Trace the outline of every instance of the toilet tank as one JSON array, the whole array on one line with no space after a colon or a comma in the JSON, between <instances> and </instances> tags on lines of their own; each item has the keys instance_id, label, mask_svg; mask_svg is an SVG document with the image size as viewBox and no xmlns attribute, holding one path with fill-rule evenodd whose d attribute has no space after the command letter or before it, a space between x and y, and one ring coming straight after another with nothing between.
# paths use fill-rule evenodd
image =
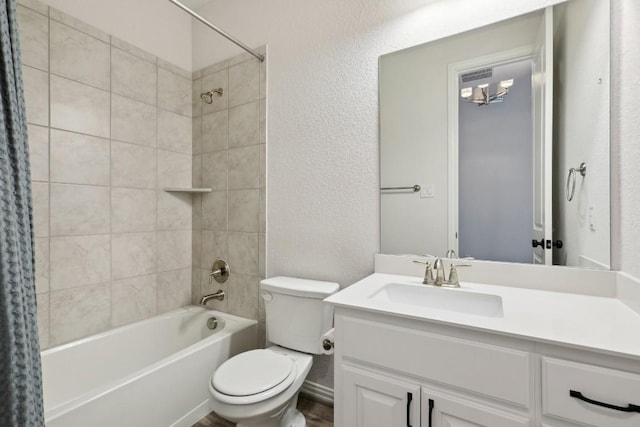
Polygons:
<instances>
[{"instance_id":1,"label":"toilet tank","mask_svg":"<svg viewBox=\"0 0 640 427\"><path fill-rule=\"evenodd\" d=\"M323 299L338 291L340 286L336 283L310 280L279 276L263 280L260 284L260 292L264 302L266 321L267 339L274 344L291 349L307 353L320 354L322 349L321 342L321 336L332 327L333 319L333 309L331 305L323 302Z\"/></svg>"}]
</instances>

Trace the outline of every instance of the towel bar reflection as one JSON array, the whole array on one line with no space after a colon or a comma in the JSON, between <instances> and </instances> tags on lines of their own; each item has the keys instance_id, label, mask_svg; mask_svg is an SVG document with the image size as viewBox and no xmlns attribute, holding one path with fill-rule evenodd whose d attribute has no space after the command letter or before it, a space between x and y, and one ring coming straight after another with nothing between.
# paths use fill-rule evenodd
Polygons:
<instances>
[{"instance_id":1,"label":"towel bar reflection","mask_svg":"<svg viewBox=\"0 0 640 427\"><path fill-rule=\"evenodd\" d=\"M420 185L413 185L415 186L403 187L383 187L379 190L384 191L403 190L410 190L413 192L418 192L422 189Z\"/></svg>"}]
</instances>

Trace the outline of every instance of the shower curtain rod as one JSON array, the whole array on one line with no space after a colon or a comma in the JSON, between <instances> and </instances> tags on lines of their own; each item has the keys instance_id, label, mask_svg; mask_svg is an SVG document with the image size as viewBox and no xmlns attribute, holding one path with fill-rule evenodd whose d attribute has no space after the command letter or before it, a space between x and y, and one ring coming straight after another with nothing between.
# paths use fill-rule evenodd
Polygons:
<instances>
[{"instance_id":1,"label":"shower curtain rod","mask_svg":"<svg viewBox=\"0 0 640 427\"><path fill-rule=\"evenodd\" d=\"M220 28L213 24L197 13L177 0L168 0L172 3L199 21L230 41L243 49L253 56L257 58L260 62L264 62L265 56L258 53L243 43Z\"/></svg>"}]
</instances>

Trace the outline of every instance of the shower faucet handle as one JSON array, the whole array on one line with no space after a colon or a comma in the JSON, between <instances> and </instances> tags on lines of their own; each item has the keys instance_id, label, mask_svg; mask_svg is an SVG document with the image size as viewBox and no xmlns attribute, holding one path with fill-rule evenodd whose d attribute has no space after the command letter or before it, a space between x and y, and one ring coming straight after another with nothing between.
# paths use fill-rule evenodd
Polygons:
<instances>
[{"instance_id":1,"label":"shower faucet handle","mask_svg":"<svg viewBox=\"0 0 640 427\"><path fill-rule=\"evenodd\" d=\"M220 259L215 261L209 274L209 284L212 284L214 279L219 283L224 283L228 280L230 273L230 269L228 263L224 260Z\"/></svg>"}]
</instances>

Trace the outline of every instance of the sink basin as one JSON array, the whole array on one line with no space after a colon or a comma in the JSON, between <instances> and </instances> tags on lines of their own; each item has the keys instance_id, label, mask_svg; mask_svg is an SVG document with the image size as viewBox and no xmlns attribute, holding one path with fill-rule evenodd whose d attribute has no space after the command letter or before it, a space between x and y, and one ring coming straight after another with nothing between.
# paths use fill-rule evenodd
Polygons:
<instances>
[{"instance_id":1,"label":"sink basin","mask_svg":"<svg viewBox=\"0 0 640 427\"><path fill-rule=\"evenodd\" d=\"M369 299L377 302L403 304L418 307L490 317L503 317L502 297L496 295L470 292L453 289L395 283L388 283L369 297Z\"/></svg>"}]
</instances>

